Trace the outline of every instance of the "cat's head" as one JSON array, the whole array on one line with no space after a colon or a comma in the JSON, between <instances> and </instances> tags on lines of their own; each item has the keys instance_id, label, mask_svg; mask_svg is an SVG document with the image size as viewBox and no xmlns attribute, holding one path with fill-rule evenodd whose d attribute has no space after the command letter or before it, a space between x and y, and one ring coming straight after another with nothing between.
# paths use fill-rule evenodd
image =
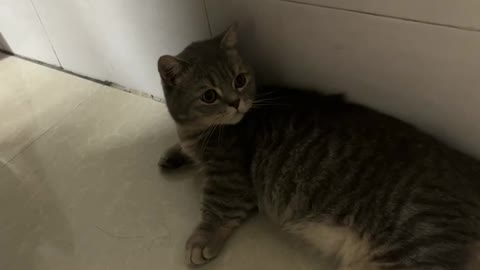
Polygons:
<instances>
[{"instance_id":1,"label":"cat's head","mask_svg":"<svg viewBox=\"0 0 480 270\"><path fill-rule=\"evenodd\" d=\"M163 89L168 109L174 120L181 125L200 129L215 125L235 124L239 122L247 111L251 108L256 88L253 70L240 56L237 46L237 39L236 24L222 34L211 39L192 43L176 56L164 55L158 61L158 68L162 81Z\"/></svg>"}]
</instances>

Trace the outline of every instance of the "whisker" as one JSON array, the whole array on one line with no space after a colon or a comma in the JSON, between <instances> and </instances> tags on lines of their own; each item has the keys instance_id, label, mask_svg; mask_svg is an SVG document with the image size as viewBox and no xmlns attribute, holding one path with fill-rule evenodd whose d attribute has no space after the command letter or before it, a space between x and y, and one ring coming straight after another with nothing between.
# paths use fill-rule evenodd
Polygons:
<instances>
[{"instance_id":1,"label":"whisker","mask_svg":"<svg viewBox=\"0 0 480 270\"><path fill-rule=\"evenodd\" d=\"M207 130L205 137L204 135L204 140L201 148L201 152L204 153L206 153L205 152L212 137L212 135L215 133L216 129L218 134L218 132L217 128L220 127L221 127L220 121L219 121L223 116L224 118L225 114L222 114L215 117Z\"/></svg>"},{"instance_id":2,"label":"whisker","mask_svg":"<svg viewBox=\"0 0 480 270\"><path fill-rule=\"evenodd\" d=\"M217 143L220 144L221 142L222 137L223 135L223 130L224 126L222 125L220 125L217 133Z\"/></svg>"},{"instance_id":3,"label":"whisker","mask_svg":"<svg viewBox=\"0 0 480 270\"><path fill-rule=\"evenodd\" d=\"M289 104L277 104L271 103L273 104L256 104L252 105L252 107L250 108L256 109L268 107L285 108L284 109L291 107L290 106Z\"/></svg>"},{"instance_id":4,"label":"whisker","mask_svg":"<svg viewBox=\"0 0 480 270\"><path fill-rule=\"evenodd\" d=\"M270 92L265 92L256 94L256 97L264 97L274 93L274 91L268 91Z\"/></svg>"},{"instance_id":5,"label":"whisker","mask_svg":"<svg viewBox=\"0 0 480 270\"><path fill-rule=\"evenodd\" d=\"M207 135L205 139L205 146L202 151L202 153L206 153L205 152L208 146L208 144L212 135L217 127L217 125L213 124L213 126L210 130L210 131Z\"/></svg>"},{"instance_id":6,"label":"whisker","mask_svg":"<svg viewBox=\"0 0 480 270\"><path fill-rule=\"evenodd\" d=\"M272 103L274 102L270 103L261 102L252 104L253 106L258 105L262 106L266 105L271 106L277 106L275 105L282 106L289 106L292 104L280 103Z\"/></svg>"},{"instance_id":7,"label":"whisker","mask_svg":"<svg viewBox=\"0 0 480 270\"><path fill-rule=\"evenodd\" d=\"M282 98L280 97L256 97L252 100L256 101L265 100L276 100Z\"/></svg>"},{"instance_id":8,"label":"whisker","mask_svg":"<svg viewBox=\"0 0 480 270\"><path fill-rule=\"evenodd\" d=\"M255 100L251 103L253 104L266 103L277 103L277 100L279 99L263 99L259 100Z\"/></svg>"},{"instance_id":9,"label":"whisker","mask_svg":"<svg viewBox=\"0 0 480 270\"><path fill-rule=\"evenodd\" d=\"M213 124L210 124L205 131L203 131L201 135L202 139L202 143L200 149L203 154L206 147L208 134L212 131L211 130L213 126Z\"/></svg>"}]
</instances>

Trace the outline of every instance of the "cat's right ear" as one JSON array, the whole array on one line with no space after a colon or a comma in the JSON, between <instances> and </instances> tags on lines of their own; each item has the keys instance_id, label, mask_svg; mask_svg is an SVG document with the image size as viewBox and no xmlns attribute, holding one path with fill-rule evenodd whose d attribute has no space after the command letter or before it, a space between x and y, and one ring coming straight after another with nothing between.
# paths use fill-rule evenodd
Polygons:
<instances>
[{"instance_id":1,"label":"cat's right ear","mask_svg":"<svg viewBox=\"0 0 480 270\"><path fill-rule=\"evenodd\" d=\"M173 56L167 55L165 55L160 57L157 64L158 66L158 70L163 81L166 83L173 85L175 84L177 78L185 71L187 67L187 63L184 61L177 58Z\"/></svg>"},{"instance_id":2,"label":"cat's right ear","mask_svg":"<svg viewBox=\"0 0 480 270\"><path fill-rule=\"evenodd\" d=\"M221 48L228 49L234 48L237 46L238 40L237 34L238 28L238 24L239 23L235 22L222 34L221 44Z\"/></svg>"}]
</instances>

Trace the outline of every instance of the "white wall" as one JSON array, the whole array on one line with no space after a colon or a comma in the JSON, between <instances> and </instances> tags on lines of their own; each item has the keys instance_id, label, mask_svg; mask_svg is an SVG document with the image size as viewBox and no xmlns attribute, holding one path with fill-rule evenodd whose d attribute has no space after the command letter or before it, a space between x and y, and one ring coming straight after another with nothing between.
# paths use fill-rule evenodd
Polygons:
<instances>
[{"instance_id":1,"label":"white wall","mask_svg":"<svg viewBox=\"0 0 480 270\"><path fill-rule=\"evenodd\" d=\"M59 65L68 70L95 78L114 82L123 86L157 96L162 96L156 65L156 61L161 54L176 53L191 41L210 37L205 7L202 0L57 0L0 0L4 9L11 12L11 16L6 18L1 13L0 20L2 29L8 29L6 38L10 40L12 49L15 53L53 64ZM51 57L39 57L48 56L50 52L33 54L25 52L24 47L31 49L40 45L49 48L48 39L58 55L59 63ZM40 31L41 25L30 22L38 17L24 6L35 7L46 30L46 35ZM29 12L33 14L21 16ZM35 32L35 37L29 32ZM29 23L24 27L20 26Z\"/></svg>"},{"instance_id":2,"label":"white wall","mask_svg":"<svg viewBox=\"0 0 480 270\"><path fill-rule=\"evenodd\" d=\"M160 55L168 53L176 53L187 44L193 40L206 38L210 35L203 1L195 0L91 0L33 0L40 14L63 67L82 74L115 82L124 86L140 90L157 96L161 95L158 73L156 69L156 61Z\"/></svg>"},{"instance_id":3,"label":"white wall","mask_svg":"<svg viewBox=\"0 0 480 270\"><path fill-rule=\"evenodd\" d=\"M48 39L33 5L30 0L0 0L0 47L5 50L11 51L12 50L17 54L42 61L50 64L59 65Z\"/></svg>"},{"instance_id":4,"label":"white wall","mask_svg":"<svg viewBox=\"0 0 480 270\"><path fill-rule=\"evenodd\" d=\"M225 28L236 17L245 30L241 38L246 41L247 51L254 52L257 68L271 80L297 86L347 93L350 98L413 123L462 149L480 157L480 32L473 30L459 29L455 27L434 25L430 22L434 16L427 12L423 15L419 12L411 16L425 23L303 4L276 0L251 0L237 1L207 0L212 28L215 32ZM466 19L461 12L440 18L453 25L465 26ZM334 2L350 9L359 9L358 1L313 1L309 2ZM463 0L454 2L465 10L477 3ZM384 3L375 6L378 10L395 11L393 7L387 9L386 1L376 1ZM478 16L474 18L476 23L480 23L480 9L476 8ZM408 7L404 6L403 11L394 16L403 16ZM402 1L388 1L395 7ZM445 13L450 7L445 0Z\"/></svg>"},{"instance_id":5,"label":"white wall","mask_svg":"<svg viewBox=\"0 0 480 270\"><path fill-rule=\"evenodd\" d=\"M327 7L351 10L373 14L387 16L436 24L458 28L475 29L480 29L480 1L476 0L400 0L402 1L368 0L296 0L297 3L307 3L323 7Z\"/></svg>"}]
</instances>

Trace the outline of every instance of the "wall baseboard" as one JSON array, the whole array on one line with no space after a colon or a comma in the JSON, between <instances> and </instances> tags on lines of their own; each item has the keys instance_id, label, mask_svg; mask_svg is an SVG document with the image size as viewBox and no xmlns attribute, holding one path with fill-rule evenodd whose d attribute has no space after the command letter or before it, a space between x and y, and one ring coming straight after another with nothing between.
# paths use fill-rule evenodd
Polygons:
<instances>
[{"instance_id":1,"label":"wall baseboard","mask_svg":"<svg viewBox=\"0 0 480 270\"><path fill-rule=\"evenodd\" d=\"M84 79L103 85L107 86L142 97L149 98L153 100L158 102L165 103L165 100L161 97L149 94L135 89L131 89L124 86L111 81L98 79L83 75L63 68L62 67L50 64L37 60L27 57L13 53L4 49L0 48L0 53L19 58L26 61L53 69L71 75Z\"/></svg>"}]
</instances>

